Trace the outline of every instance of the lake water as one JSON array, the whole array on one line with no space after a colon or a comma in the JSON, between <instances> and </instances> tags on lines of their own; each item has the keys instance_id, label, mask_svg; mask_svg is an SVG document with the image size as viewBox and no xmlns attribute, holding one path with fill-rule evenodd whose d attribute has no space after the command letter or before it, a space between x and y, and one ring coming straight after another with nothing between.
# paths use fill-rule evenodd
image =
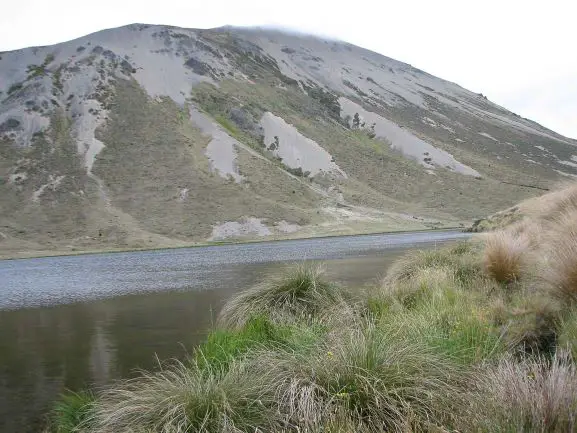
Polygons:
<instances>
[{"instance_id":1,"label":"lake water","mask_svg":"<svg viewBox=\"0 0 577 433\"><path fill-rule=\"evenodd\" d=\"M38 432L45 421L45 415L62 391L102 386L119 377L130 377L139 368L154 368L158 359L183 358L205 337L224 301L233 294L256 283L270 273L302 260L323 261L328 279L353 288L377 283L389 264L410 248L427 247L468 236L464 233L448 231L339 237L151 251L0 261L0 432Z\"/></svg>"}]
</instances>

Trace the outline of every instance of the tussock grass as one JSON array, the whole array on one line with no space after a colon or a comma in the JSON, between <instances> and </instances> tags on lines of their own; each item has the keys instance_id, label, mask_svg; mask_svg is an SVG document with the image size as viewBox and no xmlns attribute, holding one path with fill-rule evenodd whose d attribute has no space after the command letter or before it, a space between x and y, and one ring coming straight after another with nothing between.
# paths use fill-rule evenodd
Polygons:
<instances>
[{"instance_id":1,"label":"tussock grass","mask_svg":"<svg viewBox=\"0 0 577 433\"><path fill-rule=\"evenodd\" d=\"M94 412L92 432L130 432L134 431L167 432L182 432L191 431L208 433L217 432L254 431L257 426L267 426L275 417L271 409L274 398L274 383L278 380L273 370L261 371L257 376L248 369L248 364L234 360L226 371L206 366L200 368L197 364L187 365L177 363L156 373L144 373L138 378L120 383L116 386L102 393Z\"/></svg>"},{"instance_id":2,"label":"tussock grass","mask_svg":"<svg viewBox=\"0 0 577 433\"><path fill-rule=\"evenodd\" d=\"M287 327L274 326L267 317L262 316L258 317L249 318L244 326L238 330L216 329L208 336L207 341L195 351L194 358L199 368L208 368L212 367L226 369L229 363L235 359L243 356L252 349L287 344L287 341L293 330Z\"/></svg>"},{"instance_id":3,"label":"tussock grass","mask_svg":"<svg viewBox=\"0 0 577 433\"><path fill-rule=\"evenodd\" d=\"M559 303L543 294L535 294L523 293L518 307L514 301L510 308L509 318L505 327L505 336L508 347L515 352L518 351L531 354L550 354L555 352L557 341L557 334L562 314L562 309Z\"/></svg>"},{"instance_id":4,"label":"tussock grass","mask_svg":"<svg viewBox=\"0 0 577 433\"><path fill-rule=\"evenodd\" d=\"M144 373L138 378L118 383L115 387L101 393L92 413L89 431L102 433L144 431L165 432L196 431L200 432L309 431L401 432L424 431L437 422L450 419L458 401L453 395L459 392L465 379L465 372L448 357L443 356L425 344L410 338L400 329L382 328L364 320L358 327L347 327L337 330L307 351L291 350L288 346L253 350L249 356L232 360L224 370L213 364L173 364L156 373Z\"/></svg>"},{"instance_id":5,"label":"tussock grass","mask_svg":"<svg viewBox=\"0 0 577 433\"><path fill-rule=\"evenodd\" d=\"M564 182L558 185L553 191L538 197L529 198L510 208L496 213L489 217L476 222L470 230L475 232L490 231L507 230L517 226L521 226L527 223L538 225L546 224L556 219L561 213L568 212L574 213L577 209L577 183L573 182L569 183Z\"/></svg>"},{"instance_id":6,"label":"tussock grass","mask_svg":"<svg viewBox=\"0 0 577 433\"><path fill-rule=\"evenodd\" d=\"M487 235L485 243L484 262L485 269L488 274L498 282L503 283L511 283L517 281L521 278L522 273L528 251L529 243L526 237L515 237L511 234L503 231L492 233Z\"/></svg>"},{"instance_id":7,"label":"tussock grass","mask_svg":"<svg viewBox=\"0 0 577 433\"><path fill-rule=\"evenodd\" d=\"M560 320L559 327L558 341L557 343L559 348L566 350L570 352L574 360L577 359L577 311L573 310Z\"/></svg>"},{"instance_id":8,"label":"tussock grass","mask_svg":"<svg viewBox=\"0 0 577 433\"><path fill-rule=\"evenodd\" d=\"M117 384L83 404L80 398L63 402L57 420L62 432L188 432L243 433L269 432L306 433L347 432L375 433L390 432L577 432L577 375L575 361L577 334L577 187L536 202L532 215L498 231L461 243L409 254L393 265L380 286L353 297L322 278L320 269L306 266L273 277L231 299L221 311L216 328L187 363L177 363Z\"/></svg>"},{"instance_id":9,"label":"tussock grass","mask_svg":"<svg viewBox=\"0 0 577 433\"><path fill-rule=\"evenodd\" d=\"M478 376L477 393L472 397L473 407L460 422L465 422L460 431L506 432L535 432L562 433L575 431L577 427L577 371L572 359L564 353L558 353L551 359L540 358L528 359L520 361L510 358L503 360L495 367L491 367Z\"/></svg>"},{"instance_id":10,"label":"tussock grass","mask_svg":"<svg viewBox=\"0 0 577 433\"><path fill-rule=\"evenodd\" d=\"M531 250L537 250L542 247L544 235L544 228L542 223L525 218L520 221L511 225L503 230L515 238L519 238L527 242L528 248Z\"/></svg>"},{"instance_id":11,"label":"tussock grass","mask_svg":"<svg viewBox=\"0 0 577 433\"><path fill-rule=\"evenodd\" d=\"M54 427L48 430L57 433L72 433L81 431L90 427L91 423L91 419L95 402L95 397L91 392L84 391L82 392L64 394L56 404L51 415L51 426Z\"/></svg>"},{"instance_id":12,"label":"tussock grass","mask_svg":"<svg viewBox=\"0 0 577 433\"><path fill-rule=\"evenodd\" d=\"M458 283L451 268L445 267L422 267L413 271L411 277L402 280L396 283L385 283L379 293L383 300L387 300L400 303L403 307L411 309L424 301L436 296L442 296L443 291L449 289L454 289Z\"/></svg>"},{"instance_id":13,"label":"tussock grass","mask_svg":"<svg viewBox=\"0 0 577 433\"><path fill-rule=\"evenodd\" d=\"M261 315L266 315L274 321L285 321L291 318L300 319L310 317L319 313L323 310L340 304L344 301L343 292L333 284L326 281L322 278L323 269L319 266L301 265L290 271L276 275L265 281L239 294L228 301L220 312L217 323L224 328L237 328L243 326L248 318Z\"/></svg>"},{"instance_id":14,"label":"tussock grass","mask_svg":"<svg viewBox=\"0 0 577 433\"><path fill-rule=\"evenodd\" d=\"M460 283L466 284L481 274L482 270L481 264L477 252L480 246L475 242L461 242L451 246L430 250L423 250L409 253L394 263L387 273L383 281L383 285L393 285L408 281L424 269L442 269L449 270Z\"/></svg>"},{"instance_id":15,"label":"tussock grass","mask_svg":"<svg viewBox=\"0 0 577 433\"><path fill-rule=\"evenodd\" d=\"M303 355L297 353L273 352L258 354L259 364L268 365L276 371L281 371L284 376L277 391L280 411L287 417L286 422L305 431L309 429L321 431L320 427L338 422L334 414L347 414L340 419L347 425L357 426L359 430L372 432L389 431L393 432L422 431L432 420L448 417L453 403L447 398L458 391L458 383L463 376L457 365L447 358L440 355L424 344L408 339L402 330L385 329L369 324L358 328L347 328L335 334L311 354Z\"/></svg>"},{"instance_id":16,"label":"tussock grass","mask_svg":"<svg viewBox=\"0 0 577 433\"><path fill-rule=\"evenodd\" d=\"M551 286L553 294L564 301L573 303L577 302L577 207L573 213L566 213L557 218L554 225L548 236L549 240L548 254L545 269L545 278Z\"/></svg>"},{"instance_id":17,"label":"tussock grass","mask_svg":"<svg viewBox=\"0 0 577 433\"><path fill-rule=\"evenodd\" d=\"M250 317L243 327L238 329L215 329L201 346L197 348L194 354L194 362L200 369L207 368L215 368L225 371L231 362L242 358L254 350L281 348L304 351L314 345L326 332L326 327L316 324L308 326L303 326L299 324L274 324L267 316Z\"/></svg>"},{"instance_id":18,"label":"tussock grass","mask_svg":"<svg viewBox=\"0 0 577 433\"><path fill-rule=\"evenodd\" d=\"M472 365L480 361L500 356L506 349L502 329L495 325L491 305L483 302L484 292L471 292L467 289L453 285L448 285L437 289L420 298L418 302L407 305L402 305L395 308L386 306L380 310L373 305L373 311L378 310L379 323L388 327L398 326L402 328L405 334L416 340L425 342L429 347L463 365Z\"/></svg>"},{"instance_id":19,"label":"tussock grass","mask_svg":"<svg viewBox=\"0 0 577 433\"><path fill-rule=\"evenodd\" d=\"M572 213L577 211L577 183L568 183L562 185L556 190L542 196L525 201L521 205L521 210L534 220L539 220L550 221L556 219L559 214L568 212Z\"/></svg>"}]
</instances>

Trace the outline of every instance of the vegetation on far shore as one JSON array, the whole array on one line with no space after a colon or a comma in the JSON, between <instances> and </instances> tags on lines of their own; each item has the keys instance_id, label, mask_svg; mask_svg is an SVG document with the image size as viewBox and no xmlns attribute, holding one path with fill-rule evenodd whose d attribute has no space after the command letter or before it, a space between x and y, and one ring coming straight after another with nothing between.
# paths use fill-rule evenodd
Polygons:
<instances>
[{"instance_id":1,"label":"vegetation on far shore","mask_svg":"<svg viewBox=\"0 0 577 433\"><path fill-rule=\"evenodd\" d=\"M116 383L93 394L66 395L53 412L51 428L57 432L372 432L571 432L577 428L577 184L531 202L532 213L492 232L477 235L471 240L432 250L412 252L392 266L379 286L360 291L347 291L325 280L319 269L304 265L237 295L222 309L215 329L187 360L165 364L158 371L142 373L139 377Z\"/></svg>"}]
</instances>

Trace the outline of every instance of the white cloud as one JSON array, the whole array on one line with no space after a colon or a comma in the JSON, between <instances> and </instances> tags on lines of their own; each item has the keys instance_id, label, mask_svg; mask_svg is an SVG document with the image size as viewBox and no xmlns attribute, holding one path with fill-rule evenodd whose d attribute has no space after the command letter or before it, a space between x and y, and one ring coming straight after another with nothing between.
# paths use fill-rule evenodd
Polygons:
<instances>
[{"instance_id":1,"label":"white cloud","mask_svg":"<svg viewBox=\"0 0 577 433\"><path fill-rule=\"evenodd\" d=\"M577 58L574 54L574 18L577 14L577 5L569 0L552 0L545 2L510 0L475 2L444 0L417 0L398 2L371 0L340 3L333 0L294 0L280 3L269 0L219 1L210 2L195 0L136 1L102 0L82 3L70 0L23 0L3 5L0 20L0 51L28 46L52 44L84 35L91 32L136 22L206 28L228 24L239 25L276 25L339 38L411 64L432 74L457 83L473 91L485 93L491 100L563 134L577 138Z\"/></svg>"}]
</instances>

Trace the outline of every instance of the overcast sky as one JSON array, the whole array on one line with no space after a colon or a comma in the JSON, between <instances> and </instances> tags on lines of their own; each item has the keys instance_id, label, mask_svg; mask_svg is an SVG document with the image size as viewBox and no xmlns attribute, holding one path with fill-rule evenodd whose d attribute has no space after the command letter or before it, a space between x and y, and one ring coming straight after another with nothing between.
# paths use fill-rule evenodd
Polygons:
<instances>
[{"instance_id":1,"label":"overcast sky","mask_svg":"<svg viewBox=\"0 0 577 433\"><path fill-rule=\"evenodd\" d=\"M0 13L0 52L35 45L46 45L66 41L98 30L134 23L165 24L195 28L206 28L226 25L275 25L341 39L410 64L434 75L457 83L470 90L483 93L491 100L564 135L577 139L577 2L570 0L526 1L510 0L461 1L438 0L373 0L341 2L337 0L293 0L278 2L271 0L165 0L161 1L103 0L84 1L74 0L20 0L3 3Z\"/></svg>"}]
</instances>

